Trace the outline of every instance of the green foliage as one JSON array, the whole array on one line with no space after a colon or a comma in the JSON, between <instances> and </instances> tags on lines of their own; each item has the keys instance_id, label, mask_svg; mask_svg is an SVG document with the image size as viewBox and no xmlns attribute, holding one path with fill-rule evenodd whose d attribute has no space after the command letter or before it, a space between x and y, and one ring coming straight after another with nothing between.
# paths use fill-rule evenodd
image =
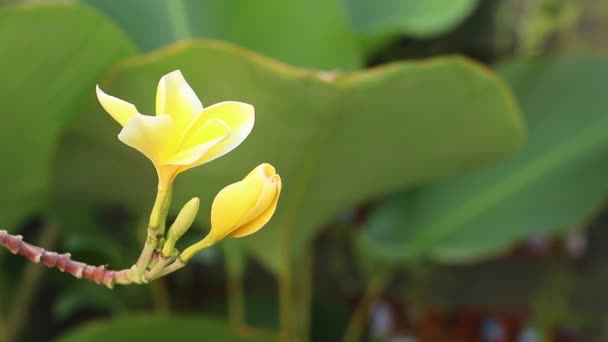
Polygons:
<instances>
[{"instance_id":1,"label":"green foliage","mask_svg":"<svg viewBox=\"0 0 608 342\"><path fill-rule=\"evenodd\" d=\"M147 340L196 341L201 340L219 342L251 342L274 341L269 338L249 338L236 336L223 321L209 317L201 316L180 316L174 315L168 316L130 315L103 322L98 322L86 325L62 337L57 341L66 342L74 341L83 342L104 342L116 340L143 341Z\"/></svg>"},{"instance_id":2,"label":"green foliage","mask_svg":"<svg viewBox=\"0 0 608 342\"><path fill-rule=\"evenodd\" d=\"M430 185L385 201L374 213L367 223L360 240L364 250L379 259L391 261L411 260L425 254L447 261L467 261L501 252L516 241L532 234L552 233L572 227L589 217L600 204L608 190L608 133L608 99L605 91L608 87L608 59L603 57L572 57L542 62L513 62L502 65L499 69L513 87L525 113L529 127L529 142L522 152L512 160L479 172Z\"/></svg>"},{"instance_id":3,"label":"green foliage","mask_svg":"<svg viewBox=\"0 0 608 342\"><path fill-rule=\"evenodd\" d=\"M249 54L226 44L201 42L181 46L123 64L103 86L108 92L137 104L143 112L151 112L156 81L177 65L206 104L232 99L255 104L257 113L256 127L245 143L235 151L200 170L190 171L177 179L174 204L184 203L193 193L203 198L200 218L206 222L211 199L222 186L239 179L262 160L272 161L285 183L278 211L268 227L243 241L272 269L279 269L279 240L283 238L294 253L307 242L331 219L354 204L400 187L425 182L499 159L513 152L523 140L523 131L518 111L503 83L491 73L462 58L445 58L422 63L407 63L355 74L324 74L295 69ZM153 181L140 181L147 176L153 176L152 168L136 153L120 145L115 136L119 129L95 101L85 112L79 126L73 130L81 138L72 141L59 166L58 190L73 199L86 200L105 198L129 200L130 207L148 210ZM99 163L97 158L117 160L113 163ZM86 153L76 153L82 146L86 146Z\"/></svg>"},{"instance_id":4,"label":"green foliage","mask_svg":"<svg viewBox=\"0 0 608 342\"><path fill-rule=\"evenodd\" d=\"M179 68L207 106L227 99L248 102L256 107L256 125L250 137L235 151L210 164L177 177L174 210L193 196L200 196L203 204L195 227L207 227L212 198L224 185L237 181L261 162L271 162L282 176L284 187L276 214L269 225L253 236L222 244L231 300L206 293L224 285L217 282L217 248L209 250L169 282L143 287L120 287L113 291L53 273L44 278L47 291L34 298L38 278L23 276L25 285L15 281L20 265L4 259L0 271L0 333L30 307L37 307L27 327L41 324L39 317L52 316L49 324L62 326L84 312L117 317L82 326L62 337L60 341L155 340L264 341L273 339L237 337L225 322L200 313L214 306L194 307L210 298L230 310L231 323L238 325L242 319L255 326L309 337L313 340L339 340L352 307L345 307L361 290L356 275L331 283L357 266L388 280L372 282L367 295L380 296L391 278L392 262L415 267L407 282L434 281L420 257L449 262L470 262L499 253L529 234L551 234L579 225L594 214L608 190L608 97L608 58L572 57L532 62L514 61L498 66L498 75L462 57L443 57L392 64L354 73L366 63L361 41L373 48L399 36L421 38L417 45L457 27L481 2L474 0L298 0L173 0L125 1L81 0L107 17L75 4L40 6L31 1L4 1L0 16L1 133L0 144L2 187L0 194L0 228L14 230L37 213L62 231L59 250L73 252L76 259L126 268L137 256L133 244L143 237L156 186L156 175L148 160L116 139L120 127L105 113L93 95L98 82L105 91L134 103L144 113L152 113L157 82L162 75ZM520 52L539 52L553 35L573 26L579 19L581 5L570 0L541 0L522 16L543 21L517 22ZM359 266L352 264L344 241L331 253L312 249L313 240L329 223L360 204L381 200L360 232L345 220L336 238L348 242L353 233L362 252ZM154 306L158 308L193 309L197 315L154 316L129 313ZM246 252L251 252L274 273L251 276ZM332 265L313 275L304 261L314 256ZM193 228L180 247L203 237L204 232ZM518 108L521 103L530 133L528 144L519 152L527 134ZM327 298L327 292L343 290L345 298ZM278 277L279 297L270 284L273 275ZM34 328L23 338L41 339ZM246 287L262 279L266 282L252 291ZM31 3L25 7L7 7L7 3ZM138 57L135 45L148 54ZM250 335L258 330L239 327ZM335 261L339 253L347 266ZM205 288L192 289L202 280Z\"/></svg>"},{"instance_id":5,"label":"green foliage","mask_svg":"<svg viewBox=\"0 0 608 342\"><path fill-rule=\"evenodd\" d=\"M82 2L97 8L115 20L133 39L142 50L149 51L183 39L202 38L220 39L234 43L285 62L298 66L325 69L355 69L362 65L362 56L352 33L337 1L319 0L297 1L271 0L258 1L230 0L149 0L145 2L134 0L111 1L101 0L86 0Z\"/></svg>"},{"instance_id":6,"label":"green foliage","mask_svg":"<svg viewBox=\"0 0 608 342\"><path fill-rule=\"evenodd\" d=\"M2 164L1 173L3 181L0 196L0 221L2 226L12 229L28 215L48 207L48 202L53 159L60 137L69 121L77 114L81 106L91 95L95 84L109 67L121 59L134 53L134 48L125 36L108 21L91 11L76 7L28 7L7 9L0 12L0 73L4 81L0 85L0 117L2 121L2 133L0 137L0 155L9 162Z\"/></svg>"},{"instance_id":7,"label":"green foliage","mask_svg":"<svg viewBox=\"0 0 608 342\"><path fill-rule=\"evenodd\" d=\"M351 19L354 30L367 36L394 36L398 34L422 38L442 33L453 28L463 20L474 10L478 0L380 0L376 1L362 0L342 0L346 11Z\"/></svg>"},{"instance_id":8,"label":"green foliage","mask_svg":"<svg viewBox=\"0 0 608 342\"><path fill-rule=\"evenodd\" d=\"M99 0L82 0L84 4L94 7L110 17L125 30L143 51L150 51L184 39L205 38L228 41L287 63L298 66L328 70L336 69L351 70L362 67L364 63L364 51L383 44L399 35L403 35L422 38L443 33L453 28L464 20L476 7L478 0L381 0L377 1L359 0L319 0L297 1L271 0L258 1L238 0L149 0L145 2L134 0L113 1ZM369 47L359 46L360 37L365 42Z\"/></svg>"}]
</instances>

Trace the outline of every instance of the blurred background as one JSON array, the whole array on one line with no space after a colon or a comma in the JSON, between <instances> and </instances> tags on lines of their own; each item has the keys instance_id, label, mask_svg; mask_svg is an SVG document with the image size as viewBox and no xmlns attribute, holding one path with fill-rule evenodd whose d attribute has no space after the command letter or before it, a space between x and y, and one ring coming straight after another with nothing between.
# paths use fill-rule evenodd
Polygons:
<instances>
[{"instance_id":1,"label":"blurred background","mask_svg":"<svg viewBox=\"0 0 608 342\"><path fill-rule=\"evenodd\" d=\"M120 128L101 108L95 97L95 86L135 104L142 113L153 113L156 84L162 75L179 68L206 106L226 99L247 102L256 107L256 125L250 137L232 153L178 177L170 219L187 199L198 195L203 202L198 219L179 249L200 240L209 228L209 207L215 193L260 163L271 162L282 176L284 187L276 214L268 226L252 237L224 241L198 255L186 268L150 284L107 289L0 251L0 341L80 341L189 339L199 341L477 341L481 342L608 341L608 241L606 199L608 183L608 2L600 0L101 0L63 1L1 0L0 9L0 227L46 249L72 253L73 259L116 269L128 268L138 259L156 187L154 170L144 157L116 140Z\"/></svg>"}]
</instances>

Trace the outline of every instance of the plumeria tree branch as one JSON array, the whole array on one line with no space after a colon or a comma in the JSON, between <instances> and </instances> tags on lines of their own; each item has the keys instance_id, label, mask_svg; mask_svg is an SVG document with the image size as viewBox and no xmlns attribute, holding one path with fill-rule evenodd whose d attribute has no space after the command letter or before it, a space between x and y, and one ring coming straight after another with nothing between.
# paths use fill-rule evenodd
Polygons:
<instances>
[{"instance_id":1,"label":"plumeria tree branch","mask_svg":"<svg viewBox=\"0 0 608 342\"><path fill-rule=\"evenodd\" d=\"M109 270L104 266L92 266L85 263L72 260L70 253L59 254L31 244L24 242L22 235L11 235L5 230L0 230L0 244L9 250L11 253L20 255L35 263L41 263L49 267L58 269L63 272L67 272L77 278L90 280L111 288L116 284L131 284L132 282L127 278L128 269L117 271Z\"/></svg>"},{"instance_id":2,"label":"plumeria tree branch","mask_svg":"<svg viewBox=\"0 0 608 342\"><path fill-rule=\"evenodd\" d=\"M218 193L213 202L211 212L211 230L203 239L181 252L175 247L178 241L192 225L198 213L200 200L196 197L186 203L168 230L166 222L170 206L173 181L177 175L189 169L209 162L233 150L248 136L254 125L254 107L248 104L234 101L222 102L205 108L178 69L162 77L157 87L155 116L141 114L133 104L107 94L97 87L97 96L103 108L123 127L117 138L145 155L152 163L158 175L157 195L151 211L146 240L138 260L131 268L119 270L108 270L105 265L95 266L72 260L69 253L61 254L24 242L22 236L9 234L6 230L0 230L0 244L15 254L20 255L35 263L41 263L72 275L77 278L90 280L111 288L115 285L144 284L169 274L185 266L194 255L228 237L239 238L255 233L269 221L275 212L281 190L281 179L272 165L265 163L258 166L241 181L228 185Z\"/></svg>"}]
</instances>

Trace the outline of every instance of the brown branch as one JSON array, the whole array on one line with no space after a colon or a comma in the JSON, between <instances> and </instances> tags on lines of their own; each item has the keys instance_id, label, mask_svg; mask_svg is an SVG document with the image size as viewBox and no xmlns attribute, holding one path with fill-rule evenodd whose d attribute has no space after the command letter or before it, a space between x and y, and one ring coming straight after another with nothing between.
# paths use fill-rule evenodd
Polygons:
<instances>
[{"instance_id":1,"label":"brown branch","mask_svg":"<svg viewBox=\"0 0 608 342\"><path fill-rule=\"evenodd\" d=\"M133 283L128 276L128 269L117 271L106 269L106 265L98 266L92 266L84 263L71 260L70 253L60 254L51 251L47 251L43 248L35 246L23 241L22 235L12 235L4 230L0 230L0 244L9 250L11 253L20 255L35 263L41 263L49 267L58 269L62 272L66 272L79 279L86 279L94 282L98 284L103 284L109 288L113 288L114 284L122 284L124 285Z\"/></svg>"}]
</instances>

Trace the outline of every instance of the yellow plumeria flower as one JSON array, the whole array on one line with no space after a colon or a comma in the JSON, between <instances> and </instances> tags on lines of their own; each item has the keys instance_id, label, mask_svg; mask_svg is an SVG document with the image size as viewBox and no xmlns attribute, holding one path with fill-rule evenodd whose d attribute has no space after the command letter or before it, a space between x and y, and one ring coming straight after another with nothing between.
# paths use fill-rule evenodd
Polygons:
<instances>
[{"instance_id":1,"label":"yellow plumeria flower","mask_svg":"<svg viewBox=\"0 0 608 342\"><path fill-rule=\"evenodd\" d=\"M159 188L166 190L180 172L211 161L229 152L239 145L250 133L254 124L254 107L248 104L234 101L221 102L205 108L180 71L176 70L162 77L157 87L155 116L141 114L133 104L106 94L97 85L97 96L102 106L123 128L118 136L119 140L142 153L152 161L159 178Z\"/></svg>"},{"instance_id":2,"label":"yellow plumeria flower","mask_svg":"<svg viewBox=\"0 0 608 342\"><path fill-rule=\"evenodd\" d=\"M227 237L240 238L254 233L261 229L272 217L276 209L282 186L281 178L272 165L264 163L252 170L243 180L227 186L216 195L211 208L211 230L203 240L185 250L180 257L182 261L186 262L197 252Z\"/></svg>"}]
</instances>

